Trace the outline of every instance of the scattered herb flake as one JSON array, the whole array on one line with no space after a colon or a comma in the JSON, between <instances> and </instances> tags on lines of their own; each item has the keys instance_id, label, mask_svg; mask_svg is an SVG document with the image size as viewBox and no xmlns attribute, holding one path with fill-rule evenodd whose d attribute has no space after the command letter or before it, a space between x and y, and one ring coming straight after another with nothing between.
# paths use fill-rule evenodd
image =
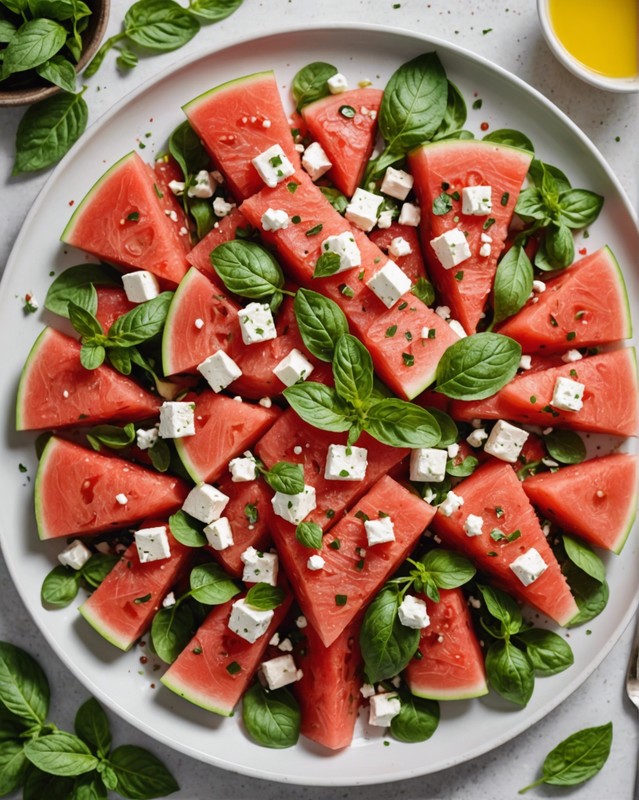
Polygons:
<instances>
[{"instance_id":1,"label":"scattered herb flake","mask_svg":"<svg viewBox=\"0 0 639 800\"><path fill-rule=\"evenodd\" d=\"M474 110L478 110L482 108L483 102L482 98L478 98L473 102L472 107Z\"/></svg>"},{"instance_id":2,"label":"scattered herb flake","mask_svg":"<svg viewBox=\"0 0 639 800\"><path fill-rule=\"evenodd\" d=\"M390 338L394 336L396 334L398 327L397 325L393 325L389 327L388 327L385 333L386 338Z\"/></svg>"},{"instance_id":3,"label":"scattered herb flake","mask_svg":"<svg viewBox=\"0 0 639 800\"><path fill-rule=\"evenodd\" d=\"M335 602L337 606L345 606L347 602L347 595L340 594L336 594L335 597Z\"/></svg>"}]
</instances>

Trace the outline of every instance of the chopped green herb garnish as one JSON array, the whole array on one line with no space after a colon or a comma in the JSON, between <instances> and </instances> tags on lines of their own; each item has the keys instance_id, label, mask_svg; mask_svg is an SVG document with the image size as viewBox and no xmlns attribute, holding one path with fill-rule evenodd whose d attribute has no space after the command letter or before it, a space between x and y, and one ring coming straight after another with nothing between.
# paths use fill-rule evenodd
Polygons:
<instances>
[{"instance_id":1,"label":"chopped green herb garnish","mask_svg":"<svg viewBox=\"0 0 639 800\"><path fill-rule=\"evenodd\" d=\"M347 602L347 595L337 594L335 596L335 602L337 606L345 606Z\"/></svg>"},{"instance_id":2,"label":"chopped green herb garnish","mask_svg":"<svg viewBox=\"0 0 639 800\"><path fill-rule=\"evenodd\" d=\"M356 114L356 110L352 106L348 105L342 105L339 109L339 113L346 118L353 118Z\"/></svg>"},{"instance_id":3,"label":"chopped green herb garnish","mask_svg":"<svg viewBox=\"0 0 639 800\"><path fill-rule=\"evenodd\" d=\"M229 674L232 675L238 674L242 669L240 665L235 660L226 666L226 669Z\"/></svg>"}]
</instances>

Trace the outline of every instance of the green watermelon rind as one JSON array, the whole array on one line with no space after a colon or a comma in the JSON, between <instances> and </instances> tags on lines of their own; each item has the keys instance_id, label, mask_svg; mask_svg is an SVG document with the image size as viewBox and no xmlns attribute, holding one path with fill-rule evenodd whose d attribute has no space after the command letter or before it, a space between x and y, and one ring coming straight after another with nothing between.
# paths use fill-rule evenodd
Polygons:
<instances>
[{"instance_id":1,"label":"green watermelon rind","mask_svg":"<svg viewBox=\"0 0 639 800\"><path fill-rule=\"evenodd\" d=\"M274 71L271 70L257 72L228 81L208 90L194 98L182 106L182 109L187 116L195 111L213 96L230 89L265 78L269 76L274 78Z\"/></svg>"},{"instance_id":2,"label":"green watermelon rind","mask_svg":"<svg viewBox=\"0 0 639 800\"><path fill-rule=\"evenodd\" d=\"M460 687L448 690L440 686L436 686L432 684L422 683L415 680L408 680L408 686L412 694L418 697L440 701L469 699L483 696L489 693L488 682L484 679L480 679L475 682L470 683L465 687Z\"/></svg>"},{"instance_id":3,"label":"green watermelon rind","mask_svg":"<svg viewBox=\"0 0 639 800\"><path fill-rule=\"evenodd\" d=\"M38 535L40 540L44 541L54 537L47 534L48 528L46 524L46 510L42 505L42 484L46 477L48 461L57 445L57 441L55 437L51 437L47 443L40 457L34 481L34 499L35 515Z\"/></svg>"},{"instance_id":4,"label":"green watermelon rind","mask_svg":"<svg viewBox=\"0 0 639 800\"><path fill-rule=\"evenodd\" d=\"M46 339L50 335L51 329L47 326L38 336L31 348L21 372L16 399L16 411L15 422L17 431L28 429L28 425L25 420L27 408L26 393L29 381L31 370L35 362L37 355L44 344Z\"/></svg>"},{"instance_id":5,"label":"green watermelon rind","mask_svg":"<svg viewBox=\"0 0 639 800\"><path fill-rule=\"evenodd\" d=\"M166 376L176 374L173 368L173 360L172 353L175 347L178 343L172 329L175 320L181 311L182 302L188 293L194 278L198 278L198 270L193 266L186 274L176 289L170 304L165 323L162 338L161 350L163 371Z\"/></svg>"},{"instance_id":6,"label":"green watermelon rind","mask_svg":"<svg viewBox=\"0 0 639 800\"><path fill-rule=\"evenodd\" d=\"M409 157L413 154L424 149L432 150L437 149L442 150L451 149L461 149L465 147L473 148L477 146L519 154L521 158L529 163L534 157L534 153L522 148L500 142L485 141L480 139L442 139L437 141L422 143L409 152Z\"/></svg>"},{"instance_id":7,"label":"green watermelon rind","mask_svg":"<svg viewBox=\"0 0 639 800\"><path fill-rule=\"evenodd\" d=\"M633 328L630 304L630 299L628 295L626 283L619 263L616 257L609 246L605 245L603 249L605 250L615 274L616 279L619 289L618 294L620 311L622 309L624 326L625 338L631 338L633 334Z\"/></svg>"},{"instance_id":8,"label":"green watermelon rind","mask_svg":"<svg viewBox=\"0 0 639 800\"><path fill-rule=\"evenodd\" d=\"M233 713L235 706L225 706L221 698L213 698L209 695L204 695L198 692L194 692L190 686L183 680L175 676L171 675L170 669L160 679L162 684L177 695L199 707L225 717L230 717Z\"/></svg>"},{"instance_id":9,"label":"green watermelon rind","mask_svg":"<svg viewBox=\"0 0 639 800\"><path fill-rule=\"evenodd\" d=\"M628 513L623 526L620 526L620 532L611 549L612 552L618 555L620 554L624 546L633 527L637 514L637 507L639 499L639 492L635 490L628 505Z\"/></svg>"},{"instance_id":10,"label":"green watermelon rind","mask_svg":"<svg viewBox=\"0 0 639 800\"><path fill-rule=\"evenodd\" d=\"M206 482L206 475L200 472L189 455L182 438L177 438L173 440L176 451L181 462L188 474L196 484Z\"/></svg>"},{"instance_id":11,"label":"green watermelon rind","mask_svg":"<svg viewBox=\"0 0 639 800\"><path fill-rule=\"evenodd\" d=\"M120 635L114 627L110 625L90 607L90 599L78 607L78 610L81 615L91 626L94 630L98 633L107 641L123 651L128 651L133 645L138 638L131 640Z\"/></svg>"}]
</instances>

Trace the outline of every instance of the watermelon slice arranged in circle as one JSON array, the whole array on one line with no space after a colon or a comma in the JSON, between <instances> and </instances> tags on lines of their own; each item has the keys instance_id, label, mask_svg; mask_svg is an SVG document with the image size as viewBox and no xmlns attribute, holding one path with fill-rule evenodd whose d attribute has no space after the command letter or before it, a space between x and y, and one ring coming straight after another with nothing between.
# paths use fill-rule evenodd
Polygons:
<instances>
[{"instance_id":1,"label":"watermelon slice arranged in circle","mask_svg":"<svg viewBox=\"0 0 639 800\"><path fill-rule=\"evenodd\" d=\"M523 489L542 516L557 524L566 533L581 537L592 544L617 553L622 550L636 516L639 464L637 456L617 453L588 460L578 464L565 466L554 472L546 472L528 477L523 484Z\"/></svg>"}]
</instances>

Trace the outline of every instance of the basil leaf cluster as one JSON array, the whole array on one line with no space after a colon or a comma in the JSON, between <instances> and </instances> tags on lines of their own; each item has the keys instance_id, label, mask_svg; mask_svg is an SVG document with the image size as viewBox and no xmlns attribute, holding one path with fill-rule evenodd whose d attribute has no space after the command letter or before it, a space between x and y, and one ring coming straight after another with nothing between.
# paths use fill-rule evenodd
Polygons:
<instances>
[{"instance_id":1,"label":"basil leaf cluster","mask_svg":"<svg viewBox=\"0 0 639 800\"><path fill-rule=\"evenodd\" d=\"M76 597L81 586L85 586L92 591L99 586L120 558L112 554L95 552L79 570L60 564L54 567L44 578L41 589L41 598L43 605L59 608L68 606Z\"/></svg>"}]
</instances>

